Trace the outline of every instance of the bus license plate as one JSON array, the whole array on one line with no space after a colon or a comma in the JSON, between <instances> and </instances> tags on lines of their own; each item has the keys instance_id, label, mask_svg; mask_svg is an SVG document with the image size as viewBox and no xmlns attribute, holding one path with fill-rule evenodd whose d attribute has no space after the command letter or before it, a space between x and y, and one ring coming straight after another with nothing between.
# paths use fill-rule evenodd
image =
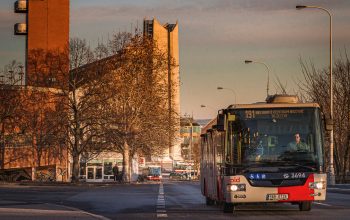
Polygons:
<instances>
[{"instance_id":1,"label":"bus license plate","mask_svg":"<svg viewBox=\"0 0 350 220\"><path fill-rule=\"evenodd\" d=\"M266 199L268 201L275 201L284 200L288 200L288 194L267 194Z\"/></svg>"}]
</instances>

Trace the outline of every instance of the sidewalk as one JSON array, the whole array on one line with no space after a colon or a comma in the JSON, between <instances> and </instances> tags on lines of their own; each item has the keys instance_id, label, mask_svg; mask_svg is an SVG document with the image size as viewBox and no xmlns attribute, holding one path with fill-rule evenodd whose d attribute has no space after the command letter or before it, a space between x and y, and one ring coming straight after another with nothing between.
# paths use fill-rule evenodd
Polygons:
<instances>
[{"instance_id":1,"label":"sidewalk","mask_svg":"<svg viewBox=\"0 0 350 220\"><path fill-rule=\"evenodd\" d=\"M129 185L148 184L159 184L159 182L152 181L136 182L121 183L115 182L80 182L76 183L66 182L37 182L33 181L17 182L4 182L0 181L0 187L15 186L62 186L75 187L73 186L80 187L82 186L87 187L100 187L118 185Z\"/></svg>"},{"instance_id":2,"label":"sidewalk","mask_svg":"<svg viewBox=\"0 0 350 220\"><path fill-rule=\"evenodd\" d=\"M80 182L76 183L66 182L43 182L27 181L25 182L0 182L0 187L3 186L70 186L68 187L75 186L84 186L88 187L93 186L97 186L114 185L118 185L121 183L109 182L94 183L88 182Z\"/></svg>"},{"instance_id":3,"label":"sidewalk","mask_svg":"<svg viewBox=\"0 0 350 220\"><path fill-rule=\"evenodd\" d=\"M335 193L350 194L350 184L334 184L336 185L331 185L327 186L327 192Z\"/></svg>"},{"instance_id":4,"label":"sidewalk","mask_svg":"<svg viewBox=\"0 0 350 220\"><path fill-rule=\"evenodd\" d=\"M13 201L8 201L0 200L0 219L18 219L20 220L24 219L33 220L43 219L72 220L84 219L91 220L108 220L108 218L71 207L61 205L45 203L40 203L36 204L15 202Z\"/></svg>"}]
</instances>

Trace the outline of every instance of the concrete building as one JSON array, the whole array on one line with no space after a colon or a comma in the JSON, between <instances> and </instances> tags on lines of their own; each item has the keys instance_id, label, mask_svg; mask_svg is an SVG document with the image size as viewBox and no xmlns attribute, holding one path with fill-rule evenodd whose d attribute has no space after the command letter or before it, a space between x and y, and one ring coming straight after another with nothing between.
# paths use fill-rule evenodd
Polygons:
<instances>
[{"instance_id":1,"label":"concrete building","mask_svg":"<svg viewBox=\"0 0 350 220\"><path fill-rule=\"evenodd\" d=\"M58 49L61 50L65 50L68 45L69 41L69 0L42 0L38 1L34 0L28 0L28 6L27 21L28 25L27 46L28 51L35 49L42 49L46 51L54 50Z\"/></svg>"},{"instance_id":2,"label":"concrete building","mask_svg":"<svg viewBox=\"0 0 350 220\"><path fill-rule=\"evenodd\" d=\"M168 55L168 68L164 75L167 79L168 85L168 113L170 118L171 114L175 114L178 119L174 123L177 128L175 132L175 141L169 140L169 145L167 149L164 154L163 162L166 162L169 158L174 161L183 160L181 156L181 151L180 124L180 99L179 76L179 45L178 32L179 30L178 23L172 24L167 23L163 25L159 23L156 19L148 20L145 19L143 28L144 34L152 38L157 45L158 48Z\"/></svg>"},{"instance_id":3,"label":"concrete building","mask_svg":"<svg viewBox=\"0 0 350 220\"><path fill-rule=\"evenodd\" d=\"M180 132L181 138L181 153L182 157L184 160L185 167L188 167L189 165L193 166L192 168L196 169L199 163L200 142L201 126L191 117L182 117L181 120L181 128ZM180 164L181 166L181 163L177 163Z\"/></svg>"},{"instance_id":4,"label":"concrete building","mask_svg":"<svg viewBox=\"0 0 350 220\"><path fill-rule=\"evenodd\" d=\"M53 114L57 107L56 103L60 103L59 97L55 95L58 91L51 88L41 87L21 86L17 85L13 86L6 84L0 84L0 97L1 101L0 110L1 119L0 124L0 180L11 181L27 180L50 181L54 180L59 181L67 181L69 178L68 160L69 156L67 149L61 140L59 132L52 128L54 123L55 118ZM11 109L11 114L4 120L5 112ZM58 115L55 120L58 121L59 117Z\"/></svg>"},{"instance_id":5,"label":"concrete building","mask_svg":"<svg viewBox=\"0 0 350 220\"><path fill-rule=\"evenodd\" d=\"M26 13L26 19L25 23L20 23L15 25L15 35L26 35L26 73L25 75L26 85L35 86L47 86L49 81L55 81L60 77L53 75L47 75L47 72L40 71L40 74L36 70L37 66L40 66L39 60L37 55L38 50L42 56L51 53L57 53L64 54L66 57L65 62L61 64L64 69L68 71L69 69L68 51L69 37L69 0L39 0L41 1L33 0L19 0L15 2L15 13Z\"/></svg>"},{"instance_id":6,"label":"concrete building","mask_svg":"<svg viewBox=\"0 0 350 220\"><path fill-rule=\"evenodd\" d=\"M69 0L19 0L15 2L15 13L25 13L26 17L26 21L15 25L15 34L20 35L24 35L26 39L26 52L25 85L27 86L47 88L56 86L60 78L59 71L49 71L46 64L47 60L45 56L49 56L51 54L63 56L60 66L63 72L69 72L69 55L68 51L69 39ZM168 54L168 68L164 75L167 80L168 93L169 119L172 114L180 115L179 86L179 57L178 34L178 24L168 24L162 25L156 20L144 20L144 33L152 37L159 48ZM106 181L111 179L110 170L110 166L116 163L120 164L122 155L106 152L91 161L82 161L81 177L89 181ZM177 129L175 133L176 141L169 141L168 149L159 161L162 164L168 169L172 167L174 160L182 160L181 154L180 129ZM65 170L66 180L69 180L71 164L68 157L65 163L62 164L66 167L59 167ZM50 161L40 165L45 166L49 166L57 167L58 163ZM21 168L20 162L11 164L7 169L16 168ZM33 164L33 158L27 156L28 164ZM173 122L180 128L180 120ZM137 158L135 158L133 164L138 164ZM137 167L133 168L133 172L137 173ZM25 166L30 170L30 165ZM32 179L36 175L32 173Z\"/></svg>"},{"instance_id":7,"label":"concrete building","mask_svg":"<svg viewBox=\"0 0 350 220\"><path fill-rule=\"evenodd\" d=\"M63 146L54 145L49 147L48 143L39 146L39 140L36 133L49 133L50 128L44 127L39 128L32 125L30 130L28 124L36 118L39 123L43 119L44 111L49 112L56 108L56 103L62 102L52 97L53 82L59 79L58 72L48 70L47 56L59 54L62 59L58 66L65 72L69 71L69 55L68 51L69 37L69 0L19 0L14 2L14 13L25 13L25 21L14 25L14 35L24 35L26 43L25 60L26 64L25 69L25 82L22 86L22 75L20 78L21 83L10 86L10 85L1 84L1 99L5 96L9 96L9 93L15 93L23 112L28 115L33 114L33 117L26 118L26 121L22 121L13 125L5 121L0 122L1 130L1 160L0 179L9 180L13 181L27 179L69 181L69 158L67 148ZM25 102L33 99L34 95L42 98L35 103ZM11 125L14 129L5 128Z\"/></svg>"}]
</instances>

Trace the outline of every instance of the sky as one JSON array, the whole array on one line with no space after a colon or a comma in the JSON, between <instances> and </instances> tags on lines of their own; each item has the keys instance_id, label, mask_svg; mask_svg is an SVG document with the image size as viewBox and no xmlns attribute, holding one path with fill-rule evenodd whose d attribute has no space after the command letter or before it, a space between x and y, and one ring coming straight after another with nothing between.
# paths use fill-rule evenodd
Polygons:
<instances>
[{"instance_id":1,"label":"sky","mask_svg":"<svg viewBox=\"0 0 350 220\"><path fill-rule=\"evenodd\" d=\"M248 59L266 63L270 69L270 94L276 93L277 76L291 94L296 91L298 82L303 81L299 58L313 62L318 69L326 68L329 64L329 16L323 11L316 9L295 10L295 6L299 4L320 6L329 9L333 16L333 49L334 59L338 59L345 49L350 50L350 0L191 0L71 0L70 7L70 37L84 38L93 46L100 42L106 42L110 35L119 31L130 31L137 27L142 28L142 22L144 18L150 19L155 18L162 23L174 23L178 20L179 26L181 114L193 115L195 119L216 117L217 110L235 103L250 103L264 101L266 97L267 71L265 66L257 63L245 64L244 60ZM14 59L23 62L25 50L24 36L13 36L13 23L26 21L24 15L13 13L13 0L0 0L0 68ZM217 90L218 85L227 89ZM201 105L207 106L202 109Z\"/></svg>"}]
</instances>

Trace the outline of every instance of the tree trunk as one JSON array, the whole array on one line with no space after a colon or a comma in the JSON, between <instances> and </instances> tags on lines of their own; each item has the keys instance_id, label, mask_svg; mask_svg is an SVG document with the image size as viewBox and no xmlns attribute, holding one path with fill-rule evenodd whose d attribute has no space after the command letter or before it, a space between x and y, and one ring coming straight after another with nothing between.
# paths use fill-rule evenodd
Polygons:
<instances>
[{"instance_id":1,"label":"tree trunk","mask_svg":"<svg viewBox=\"0 0 350 220\"><path fill-rule=\"evenodd\" d=\"M31 170L31 179L32 181L36 181L37 180L36 176L37 178L37 170L35 166L33 166Z\"/></svg>"},{"instance_id":2,"label":"tree trunk","mask_svg":"<svg viewBox=\"0 0 350 220\"><path fill-rule=\"evenodd\" d=\"M1 163L0 165L0 169L4 169L5 152L5 144L1 139L0 142L0 159ZM2 139L1 136L0 138Z\"/></svg>"},{"instance_id":3,"label":"tree trunk","mask_svg":"<svg viewBox=\"0 0 350 220\"><path fill-rule=\"evenodd\" d=\"M41 166L42 150L43 149L39 146L35 146L35 148L37 152L37 162L36 166L39 167Z\"/></svg>"},{"instance_id":4,"label":"tree trunk","mask_svg":"<svg viewBox=\"0 0 350 220\"><path fill-rule=\"evenodd\" d=\"M5 132L4 123L2 123L0 137L0 144L1 158L0 158L1 160L0 169L4 169L5 167L4 168L5 162Z\"/></svg>"},{"instance_id":5,"label":"tree trunk","mask_svg":"<svg viewBox=\"0 0 350 220\"><path fill-rule=\"evenodd\" d=\"M347 137L348 139L346 146L345 153L343 157L344 162L343 163L342 178L342 183L346 183L346 179L347 171L348 165L347 167L349 156L349 143L350 145L349 140L349 136Z\"/></svg>"},{"instance_id":6,"label":"tree trunk","mask_svg":"<svg viewBox=\"0 0 350 220\"><path fill-rule=\"evenodd\" d=\"M123 181L126 182L130 182L130 151L128 143L125 140L124 144L123 157Z\"/></svg>"},{"instance_id":7,"label":"tree trunk","mask_svg":"<svg viewBox=\"0 0 350 220\"><path fill-rule=\"evenodd\" d=\"M334 143L334 151L333 160L334 164L333 164L335 171L336 176L339 176L340 174L341 163L338 150L339 150L338 147L338 142L335 138Z\"/></svg>"},{"instance_id":8,"label":"tree trunk","mask_svg":"<svg viewBox=\"0 0 350 220\"><path fill-rule=\"evenodd\" d=\"M73 155L73 160L72 177L72 183L77 183L79 180L79 154L77 152L73 152L72 157Z\"/></svg>"}]
</instances>

